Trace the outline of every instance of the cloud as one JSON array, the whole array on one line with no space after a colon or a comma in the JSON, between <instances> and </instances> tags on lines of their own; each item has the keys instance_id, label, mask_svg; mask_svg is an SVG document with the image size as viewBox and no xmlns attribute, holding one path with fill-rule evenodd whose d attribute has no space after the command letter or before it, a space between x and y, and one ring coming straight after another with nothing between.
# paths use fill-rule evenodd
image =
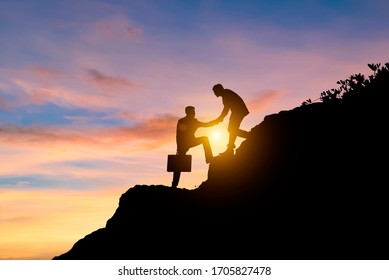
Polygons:
<instances>
[{"instance_id":1,"label":"cloud","mask_svg":"<svg viewBox=\"0 0 389 280\"><path fill-rule=\"evenodd\" d=\"M145 88L142 84L123 77L112 75L107 75L102 71L95 68L90 68L86 70L77 69L71 73L60 69L37 64L22 68L8 69L0 69L4 82L0 81L0 108L5 109L15 108L30 105L42 105L51 103L61 107L72 108L83 108L93 111L105 111L106 114L111 110L115 110L119 113L124 111L128 111L128 105L141 100L145 96L140 94Z\"/></svg>"},{"instance_id":2,"label":"cloud","mask_svg":"<svg viewBox=\"0 0 389 280\"><path fill-rule=\"evenodd\" d=\"M137 122L132 127L126 127L102 128L107 130L108 135L99 141L102 144L109 144L129 142L139 142L139 146L149 149L153 149L164 145L167 143L174 142L176 125L178 119L179 118L169 114L165 114L159 116Z\"/></svg>"},{"instance_id":3,"label":"cloud","mask_svg":"<svg viewBox=\"0 0 389 280\"><path fill-rule=\"evenodd\" d=\"M106 120L114 119L131 120L131 121L135 119L135 114L127 112L119 112L117 113L109 114L102 117L101 119Z\"/></svg>"},{"instance_id":4,"label":"cloud","mask_svg":"<svg viewBox=\"0 0 389 280\"><path fill-rule=\"evenodd\" d=\"M87 145L108 146L131 142L139 142L141 147L156 147L161 146L174 139L176 122L178 118L170 114L167 114L136 122L133 126L117 126L113 127L105 126L56 127L30 126L13 125L5 124L0 124L0 141L9 145L28 144L32 144L40 146L50 144Z\"/></svg>"},{"instance_id":5,"label":"cloud","mask_svg":"<svg viewBox=\"0 0 389 280\"><path fill-rule=\"evenodd\" d=\"M124 112L112 112L91 114L69 115L64 115L62 119L71 121L75 124L83 124L85 125L95 123L93 124L98 123L102 124L106 123L108 126L112 126L114 122L115 123L128 123L128 122L132 123L136 122L136 114L128 112L122 111Z\"/></svg>"},{"instance_id":6,"label":"cloud","mask_svg":"<svg viewBox=\"0 0 389 280\"><path fill-rule=\"evenodd\" d=\"M9 86L4 83L0 81L0 90L8 90L9 88Z\"/></svg>"},{"instance_id":7,"label":"cloud","mask_svg":"<svg viewBox=\"0 0 389 280\"><path fill-rule=\"evenodd\" d=\"M77 107L94 109L92 108L105 108L114 106L111 100L105 96L95 94L77 89L68 88L59 84L57 85L37 85L27 80L17 79L13 79L13 84L23 91L19 95L17 101L12 103L15 108L32 104L37 105L41 105L49 103L52 103L62 107Z\"/></svg>"},{"instance_id":8,"label":"cloud","mask_svg":"<svg viewBox=\"0 0 389 280\"><path fill-rule=\"evenodd\" d=\"M259 96L248 101L248 106L251 112L252 111L261 111L265 109L269 106L273 106L273 103L282 96L286 93L286 91L278 90L268 90L270 91L265 91L255 94L255 95Z\"/></svg>"},{"instance_id":9,"label":"cloud","mask_svg":"<svg viewBox=\"0 0 389 280\"><path fill-rule=\"evenodd\" d=\"M63 74L62 72L57 69L56 69L41 65L35 65L31 67L30 66L31 72L31 73L38 77L45 78L56 79L62 76Z\"/></svg>"},{"instance_id":10,"label":"cloud","mask_svg":"<svg viewBox=\"0 0 389 280\"><path fill-rule=\"evenodd\" d=\"M106 20L100 20L93 23L93 26L96 31L107 39L123 40L123 38L130 37L135 38L139 38L142 33L141 29L137 27L132 26L124 19L119 18L110 21Z\"/></svg>"},{"instance_id":11,"label":"cloud","mask_svg":"<svg viewBox=\"0 0 389 280\"><path fill-rule=\"evenodd\" d=\"M91 83L99 88L105 93L109 94L113 92L124 91L133 91L133 90L142 88L140 85L130 81L124 78L111 76L106 75L95 69L88 69L87 72L88 77L87 80L91 82Z\"/></svg>"},{"instance_id":12,"label":"cloud","mask_svg":"<svg viewBox=\"0 0 389 280\"><path fill-rule=\"evenodd\" d=\"M0 109L5 110L9 108L10 108L10 104L8 100L5 98L1 96L0 97Z\"/></svg>"}]
</instances>

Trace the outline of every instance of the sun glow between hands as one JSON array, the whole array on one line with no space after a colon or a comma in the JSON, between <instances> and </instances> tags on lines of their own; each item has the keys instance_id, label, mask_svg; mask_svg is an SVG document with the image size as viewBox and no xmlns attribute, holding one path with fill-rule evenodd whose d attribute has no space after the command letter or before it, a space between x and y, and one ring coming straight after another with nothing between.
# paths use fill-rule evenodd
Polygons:
<instances>
[{"instance_id":1,"label":"sun glow between hands","mask_svg":"<svg viewBox=\"0 0 389 280\"><path fill-rule=\"evenodd\" d=\"M220 131L216 130L212 132L211 136L212 140L216 141L221 139L221 135Z\"/></svg>"},{"instance_id":2,"label":"sun glow between hands","mask_svg":"<svg viewBox=\"0 0 389 280\"><path fill-rule=\"evenodd\" d=\"M225 150L228 142L228 134L227 130L223 127L216 127L208 130L206 134L209 138L209 139L213 152L214 155Z\"/></svg>"}]
</instances>

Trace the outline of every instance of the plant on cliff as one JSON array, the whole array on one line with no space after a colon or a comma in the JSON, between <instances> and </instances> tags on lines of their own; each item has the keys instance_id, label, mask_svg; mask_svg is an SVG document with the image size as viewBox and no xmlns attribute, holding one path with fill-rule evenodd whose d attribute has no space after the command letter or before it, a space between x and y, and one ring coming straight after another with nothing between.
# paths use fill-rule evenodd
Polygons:
<instances>
[{"instance_id":1,"label":"plant on cliff","mask_svg":"<svg viewBox=\"0 0 389 280\"><path fill-rule=\"evenodd\" d=\"M374 73L367 78L361 73L350 75L350 77L344 80L336 81L340 86L339 88L335 88L328 90L322 92L319 99L324 103L336 102L342 99L351 99L355 97L360 96L364 98L375 98L371 96L367 96L367 92L375 92L376 89L380 89L381 86L385 80L389 80L389 63L385 63L383 67L380 62L376 64L372 63L369 63L368 66ZM302 103L302 105L307 105L312 103L311 98Z\"/></svg>"}]
</instances>

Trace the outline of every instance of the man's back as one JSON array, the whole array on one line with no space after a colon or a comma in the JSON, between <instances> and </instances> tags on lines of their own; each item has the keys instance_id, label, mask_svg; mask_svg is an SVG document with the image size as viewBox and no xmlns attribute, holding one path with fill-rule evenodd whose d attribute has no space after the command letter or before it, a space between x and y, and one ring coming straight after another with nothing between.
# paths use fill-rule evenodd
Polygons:
<instances>
[{"instance_id":1,"label":"man's back","mask_svg":"<svg viewBox=\"0 0 389 280\"><path fill-rule=\"evenodd\" d=\"M177 129L176 136L177 146L179 147L188 143L195 138L195 133L199 126L199 121L195 118L186 116L180 119L179 120L177 124Z\"/></svg>"},{"instance_id":2,"label":"man's back","mask_svg":"<svg viewBox=\"0 0 389 280\"><path fill-rule=\"evenodd\" d=\"M224 89L223 96L222 94L223 105L226 106L231 109L232 112L240 115L245 116L249 114L249 111L246 105L243 100L238 94L233 91L229 89Z\"/></svg>"}]
</instances>

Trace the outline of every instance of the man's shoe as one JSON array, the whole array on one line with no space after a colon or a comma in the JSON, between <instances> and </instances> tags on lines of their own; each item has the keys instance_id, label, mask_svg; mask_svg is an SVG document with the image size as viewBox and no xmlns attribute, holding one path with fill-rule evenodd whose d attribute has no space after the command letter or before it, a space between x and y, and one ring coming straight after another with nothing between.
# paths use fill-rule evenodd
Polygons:
<instances>
[{"instance_id":1,"label":"man's shoe","mask_svg":"<svg viewBox=\"0 0 389 280\"><path fill-rule=\"evenodd\" d=\"M218 154L221 156L233 156L234 154L234 150L230 148L228 148L225 152L221 153Z\"/></svg>"}]
</instances>

